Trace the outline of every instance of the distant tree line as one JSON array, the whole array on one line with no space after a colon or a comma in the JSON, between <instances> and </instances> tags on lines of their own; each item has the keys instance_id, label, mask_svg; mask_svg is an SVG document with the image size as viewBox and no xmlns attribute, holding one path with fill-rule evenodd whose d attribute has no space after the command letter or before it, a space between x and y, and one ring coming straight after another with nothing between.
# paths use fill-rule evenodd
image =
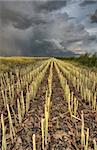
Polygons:
<instances>
[{"instance_id":1,"label":"distant tree line","mask_svg":"<svg viewBox=\"0 0 97 150\"><path fill-rule=\"evenodd\" d=\"M69 60L73 61L78 62L83 65L90 67L97 67L97 53L96 53L92 55L87 53L82 55L81 55L78 57L73 57L75 56L71 57L63 58L64 57L60 58L59 59L65 60Z\"/></svg>"}]
</instances>

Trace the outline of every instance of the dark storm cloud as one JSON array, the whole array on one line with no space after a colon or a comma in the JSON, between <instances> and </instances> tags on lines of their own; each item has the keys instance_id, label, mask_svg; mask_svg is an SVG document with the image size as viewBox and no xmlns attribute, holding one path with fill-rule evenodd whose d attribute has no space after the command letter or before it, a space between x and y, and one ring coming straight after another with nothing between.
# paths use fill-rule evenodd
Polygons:
<instances>
[{"instance_id":1,"label":"dark storm cloud","mask_svg":"<svg viewBox=\"0 0 97 150\"><path fill-rule=\"evenodd\" d=\"M87 50L97 43L97 39L96 37L89 34L86 29L85 26L80 23L77 22L75 17L69 16L65 11L63 12L68 5L66 1L59 1L53 0L55 1L44 0L46 1L39 1L17 2L8 2L2 3L0 1L0 11L1 9L0 16L0 55L28 55L26 56L33 55L52 55L50 54L57 55L63 55L63 53L67 50L72 50L80 47ZM71 5L74 5L74 1L73 4Z\"/></svg>"},{"instance_id":2,"label":"dark storm cloud","mask_svg":"<svg viewBox=\"0 0 97 150\"><path fill-rule=\"evenodd\" d=\"M52 11L57 10L66 6L67 0L55 1L56 0L52 1L44 1L36 2L38 1L34 2L36 5L36 10L39 11L44 11L42 10L47 11Z\"/></svg>"},{"instance_id":3,"label":"dark storm cloud","mask_svg":"<svg viewBox=\"0 0 97 150\"><path fill-rule=\"evenodd\" d=\"M91 17L92 23L97 23L97 9L95 12Z\"/></svg>"},{"instance_id":4,"label":"dark storm cloud","mask_svg":"<svg viewBox=\"0 0 97 150\"><path fill-rule=\"evenodd\" d=\"M6 25L11 24L16 28L24 30L29 28L30 27L35 24L36 25L41 24L45 24L47 21L43 18L40 16L36 16L32 17L32 18L27 15L26 15L22 13L20 13L16 11L9 9L5 7L2 7L1 10L0 17L2 24L3 26L3 24Z\"/></svg>"},{"instance_id":5,"label":"dark storm cloud","mask_svg":"<svg viewBox=\"0 0 97 150\"><path fill-rule=\"evenodd\" d=\"M97 0L84 0L84 1L80 3L80 6L84 7L85 6L90 5L97 4Z\"/></svg>"},{"instance_id":6,"label":"dark storm cloud","mask_svg":"<svg viewBox=\"0 0 97 150\"><path fill-rule=\"evenodd\" d=\"M28 16L26 16L17 12L16 12L12 10L10 10L6 8L2 8L0 15L0 16L2 23L2 24L7 25L11 23L15 28L24 29L29 28L30 27L32 23L31 18L28 18Z\"/></svg>"},{"instance_id":7,"label":"dark storm cloud","mask_svg":"<svg viewBox=\"0 0 97 150\"><path fill-rule=\"evenodd\" d=\"M32 1L28 2L29 4L33 6L32 8L32 17L30 13L30 16L28 12L28 14L25 14L25 12L26 6L25 8L24 6L24 10L22 13L21 10L22 10L20 6L20 8L19 13L16 9L17 6L18 8L18 3L25 3L25 6L27 5L27 2L20 2L14 1L16 2L0 2L1 4L1 10L0 17L2 24L6 25L11 24L16 28L24 30L27 29L32 26L35 25L43 24L48 23L48 15L45 15L52 11L57 10L65 6L66 5L66 1L64 0L62 1ZM48 11L47 13L42 11ZM73 19L72 17L69 19ZM29 10L26 11L30 11L31 9ZM10 7L9 5L11 3ZM33 13L34 10L34 15Z\"/></svg>"},{"instance_id":8,"label":"dark storm cloud","mask_svg":"<svg viewBox=\"0 0 97 150\"><path fill-rule=\"evenodd\" d=\"M92 41L97 41L97 39L96 35L92 35L88 37L88 42L89 40Z\"/></svg>"}]
</instances>

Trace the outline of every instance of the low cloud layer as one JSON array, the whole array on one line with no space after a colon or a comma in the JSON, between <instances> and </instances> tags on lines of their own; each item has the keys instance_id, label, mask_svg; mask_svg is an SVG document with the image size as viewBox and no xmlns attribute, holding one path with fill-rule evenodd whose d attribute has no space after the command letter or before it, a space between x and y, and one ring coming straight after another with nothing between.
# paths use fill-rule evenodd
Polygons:
<instances>
[{"instance_id":1,"label":"low cloud layer","mask_svg":"<svg viewBox=\"0 0 97 150\"><path fill-rule=\"evenodd\" d=\"M80 7L88 5L92 5L91 2L87 1L83 1L79 3L74 0L65 1L67 0L60 1L56 0L52 1L46 0L44 1L38 1L18 2L14 1L10 2L2 2L0 1L0 34L0 55L25 55L29 56L33 55L37 55L41 56L46 55L62 55L66 53L66 52L77 53L92 52L96 52L97 50L96 48L97 44L97 36L89 33L86 26L81 22L77 22L78 18L76 16L72 16L69 14L69 9L67 8L71 7L73 12L73 6L76 4ZM91 19L94 21L89 15L88 18L90 24L91 22L92 25ZM94 16L96 13L94 9L94 11ZM68 11L64 11L67 9ZM83 5L81 4L83 2ZM89 13L92 14L92 12ZM83 14L86 15L88 14Z\"/></svg>"},{"instance_id":2,"label":"low cloud layer","mask_svg":"<svg viewBox=\"0 0 97 150\"><path fill-rule=\"evenodd\" d=\"M84 7L88 5L90 5L97 4L97 0L83 0L80 4L80 6Z\"/></svg>"},{"instance_id":3,"label":"low cloud layer","mask_svg":"<svg viewBox=\"0 0 97 150\"><path fill-rule=\"evenodd\" d=\"M66 6L67 2L66 0L58 1L59 0L56 0L52 1L43 1L45 2L41 1L39 3L39 0L37 4L37 2L34 2L34 3L36 7L35 7L37 11L45 11L49 12L60 9L61 8Z\"/></svg>"},{"instance_id":4,"label":"low cloud layer","mask_svg":"<svg viewBox=\"0 0 97 150\"><path fill-rule=\"evenodd\" d=\"M97 24L97 9L95 12L91 17L92 22L95 23L96 22Z\"/></svg>"}]
</instances>

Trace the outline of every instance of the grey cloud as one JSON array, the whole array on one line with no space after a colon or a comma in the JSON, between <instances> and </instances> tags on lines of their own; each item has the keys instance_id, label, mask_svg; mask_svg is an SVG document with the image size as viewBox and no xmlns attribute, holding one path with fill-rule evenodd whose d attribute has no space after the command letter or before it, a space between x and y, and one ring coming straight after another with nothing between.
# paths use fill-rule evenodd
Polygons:
<instances>
[{"instance_id":1,"label":"grey cloud","mask_svg":"<svg viewBox=\"0 0 97 150\"><path fill-rule=\"evenodd\" d=\"M36 41L33 43L31 51L32 51L34 56L63 56L74 55L74 53L70 51L65 50L64 52L63 50L59 48L59 43L58 45L57 41L53 41L53 40L54 39L50 40L45 39L47 40Z\"/></svg>"},{"instance_id":2,"label":"grey cloud","mask_svg":"<svg viewBox=\"0 0 97 150\"><path fill-rule=\"evenodd\" d=\"M95 12L91 17L92 23L97 23L97 9Z\"/></svg>"},{"instance_id":3,"label":"grey cloud","mask_svg":"<svg viewBox=\"0 0 97 150\"><path fill-rule=\"evenodd\" d=\"M86 7L84 6L90 5L97 4L97 0L84 0L84 1L80 3L81 8L82 7Z\"/></svg>"},{"instance_id":4,"label":"grey cloud","mask_svg":"<svg viewBox=\"0 0 97 150\"><path fill-rule=\"evenodd\" d=\"M3 54L10 55L51 55L49 54L57 55L61 54L63 55L66 50L72 50L78 46L82 47L83 49L83 43L85 46L85 48L92 45L94 44L89 45L88 43L96 43L96 37L89 35L85 28L82 24L78 23L71 17L65 12L60 11L62 10L60 9L66 5L59 4L60 0L54 7L56 0L55 2L49 1L50 2L47 1L43 2L29 2L27 3L21 2L21 7L18 1L17 5L13 3L11 5L7 5L10 3L6 3L3 8L8 11L4 11L1 15L0 13L0 17L2 20L2 25L0 22L0 29L2 29L2 31L0 31L0 55L5 55ZM23 7L22 8L22 3L23 3ZM20 7L16 7L14 6L18 6ZM51 10L52 12L49 11ZM57 11L54 10L59 10Z\"/></svg>"},{"instance_id":5,"label":"grey cloud","mask_svg":"<svg viewBox=\"0 0 97 150\"><path fill-rule=\"evenodd\" d=\"M20 2L22 1L18 2L13 2L9 1L11 2L0 2L1 5L0 10L1 11L0 14L0 19L2 23L2 25L6 25L10 24L14 26L16 28L23 30L30 28L32 26L36 25L49 23L49 17L50 19L49 13L51 12L43 12L43 10L47 11L51 11L59 9L62 7L64 7L64 3L65 5L66 1L38 1L34 2L36 1L31 1L27 3L28 2ZM29 3L30 4L30 8L29 5L26 5ZM68 19L73 19L72 17ZM30 15L28 12L31 12ZM22 5L23 3L23 7ZM31 7L32 5L32 9ZM28 11L27 10L28 7Z\"/></svg>"},{"instance_id":6,"label":"grey cloud","mask_svg":"<svg viewBox=\"0 0 97 150\"><path fill-rule=\"evenodd\" d=\"M87 39L91 41L97 41L97 39L96 35L92 35L87 38Z\"/></svg>"},{"instance_id":7,"label":"grey cloud","mask_svg":"<svg viewBox=\"0 0 97 150\"><path fill-rule=\"evenodd\" d=\"M73 43L80 42L82 40L80 39L70 39L72 40L67 40L68 45L69 43Z\"/></svg>"},{"instance_id":8,"label":"grey cloud","mask_svg":"<svg viewBox=\"0 0 97 150\"><path fill-rule=\"evenodd\" d=\"M48 12L52 11L57 10L66 6L67 0L63 0L59 1L54 0L52 1L41 1L37 2L37 1L33 3L35 4L36 4L35 10L36 9L38 11L50 11Z\"/></svg>"},{"instance_id":9,"label":"grey cloud","mask_svg":"<svg viewBox=\"0 0 97 150\"><path fill-rule=\"evenodd\" d=\"M36 25L41 24L43 24L47 23L47 20L44 18L40 16L35 16L31 18L28 18L30 17L22 13L21 14L13 10L5 8L2 8L0 15L0 18L3 26L3 24L6 25L11 24L16 28L24 30L29 28L30 27L35 24Z\"/></svg>"},{"instance_id":10,"label":"grey cloud","mask_svg":"<svg viewBox=\"0 0 97 150\"><path fill-rule=\"evenodd\" d=\"M50 23L48 26L48 23L44 29L43 26L40 27L35 30L34 28L34 35L31 41L33 41L34 45L32 43L32 49L39 49L43 51L51 51L52 49L52 52L55 51L59 49L59 51L62 50L60 51L64 51L68 49L69 49L70 45L72 45L72 42L74 46L75 45L78 43L79 46L79 43L83 43L85 39L87 42L87 43L92 41L96 39L96 37L94 36L90 36L86 30L85 30L84 26L79 24L73 23L73 24L70 22L69 21L65 22L64 21L63 17L58 20L57 16L55 20L55 17L54 20L51 25ZM37 42L34 40L37 39Z\"/></svg>"},{"instance_id":11,"label":"grey cloud","mask_svg":"<svg viewBox=\"0 0 97 150\"><path fill-rule=\"evenodd\" d=\"M24 29L29 28L30 27L32 23L31 18L28 18L28 16L21 14L10 9L10 10L6 8L2 8L0 15L0 18L2 22L2 24L7 25L11 23L15 28Z\"/></svg>"}]
</instances>

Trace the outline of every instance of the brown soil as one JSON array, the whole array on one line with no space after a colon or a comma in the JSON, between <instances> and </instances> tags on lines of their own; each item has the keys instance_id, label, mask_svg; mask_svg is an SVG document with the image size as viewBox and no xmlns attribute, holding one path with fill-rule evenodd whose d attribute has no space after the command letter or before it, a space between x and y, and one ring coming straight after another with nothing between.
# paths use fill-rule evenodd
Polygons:
<instances>
[{"instance_id":1,"label":"brown soil","mask_svg":"<svg viewBox=\"0 0 97 150\"><path fill-rule=\"evenodd\" d=\"M51 100L50 116L49 121L49 122L48 145L46 146L45 150L83 150L83 148L81 145L81 121L78 120L70 117L70 115L68 111L67 102L64 98L64 93L61 87L59 79L54 67L53 72L53 84L52 88L53 88ZM32 136L35 132L36 138L36 140L37 150L42 150L41 141L41 120L44 116L44 112L45 94L47 87L47 79L49 74L48 70L44 78L44 79L39 88L35 99L31 101L30 109L28 113L26 114L22 124L18 125L18 127L16 127L17 133L16 137L13 144L11 144L11 142L9 138L9 135L7 135L8 139L7 140L8 145L7 146L7 150L31 150L33 149L32 142ZM82 109L84 113L85 123L85 128L89 128L90 129L89 146L89 150L93 150L94 146L93 145L93 140L94 138L97 142L97 112L92 110L88 107L84 101L84 106L82 100L82 99L80 95L73 86L71 82L67 79L70 86L71 91L74 91L75 96L78 98L79 102L79 108L77 116L79 118L81 118L81 111Z\"/></svg>"},{"instance_id":2,"label":"brown soil","mask_svg":"<svg viewBox=\"0 0 97 150\"><path fill-rule=\"evenodd\" d=\"M32 144L32 136L35 132L36 138L37 148L40 149L41 145L41 129L40 125L42 116L43 118L44 112L44 106L45 98L45 94L47 87L47 82L49 70L48 70L44 78L44 79L39 88L36 96L35 99L31 100L29 112L26 114L22 124L18 126L16 130L17 130L17 135L15 139L14 140L14 144L10 144L10 141L8 141L9 145L8 143L7 150L31 150L33 149Z\"/></svg>"}]
</instances>

